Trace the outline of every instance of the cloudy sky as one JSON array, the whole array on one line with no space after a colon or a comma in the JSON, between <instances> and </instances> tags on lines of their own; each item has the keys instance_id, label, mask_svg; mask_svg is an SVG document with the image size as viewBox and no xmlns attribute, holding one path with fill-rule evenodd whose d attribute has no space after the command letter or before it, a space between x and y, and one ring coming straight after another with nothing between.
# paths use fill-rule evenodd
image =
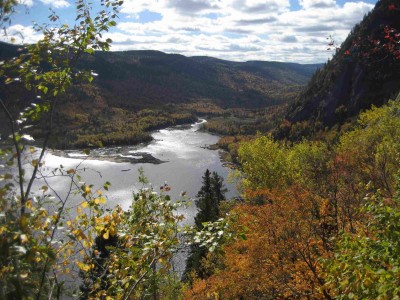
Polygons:
<instances>
[{"instance_id":1,"label":"cloudy sky","mask_svg":"<svg viewBox=\"0 0 400 300\"><path fill-rule=\"evenodd\" d=\"M149 49L182 54L187 56L204 55L237 61L260 60L288 61L302 63L317 63L326 61L332 54L327 49L327 37L333 36L336 41L342 42L353 26L357 23L375 6L376 0L220 0L125 0L121 10L117 27L109 34L113 41L112 50L126 50ZM45 22L51 8L55 10L65 22L72 22L74 18L74 0L19 0L26 5L19 6L8 32L9 36L15 34L18 40L23 35L25 43L35 41L39 36L33 32L31 25L34 20L40 23Z\"/></svg>"}]
</instances>

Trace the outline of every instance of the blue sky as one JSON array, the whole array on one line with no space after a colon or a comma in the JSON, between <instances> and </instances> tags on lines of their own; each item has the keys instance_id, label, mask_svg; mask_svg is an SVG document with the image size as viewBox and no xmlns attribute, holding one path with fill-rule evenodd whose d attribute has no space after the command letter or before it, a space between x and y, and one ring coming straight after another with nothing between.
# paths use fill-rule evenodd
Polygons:
<instances>
[{"instance_id":1,"label":"blue sky","mask_svg":"<svg viewBox=\"0 0 400 300\"><path fill-rule=\"evenodd\" d=\"M317 63L326 61L332 54L327 49L327 37L332 36L339 42L343 41L353 26L361 20L374 6L377 0L354 0L350 1L340 0L125 0L120 13L117 27L104 37L114 40L112 50L124 50L149 49L182 54L187 56L198 55L206 55L235 61L262 60L288 61L303 63ZM75 17L74 1L66 0L19 0L25 4L19 6L8 31L8 37L1 37L4 41L15 35L17 41L32 42L41 37L32 30L32 22L46 23L51 9L55 10L63 22L73 24ZM97 4L99 0L92 0Z\"/></svg>"}]
</instances>

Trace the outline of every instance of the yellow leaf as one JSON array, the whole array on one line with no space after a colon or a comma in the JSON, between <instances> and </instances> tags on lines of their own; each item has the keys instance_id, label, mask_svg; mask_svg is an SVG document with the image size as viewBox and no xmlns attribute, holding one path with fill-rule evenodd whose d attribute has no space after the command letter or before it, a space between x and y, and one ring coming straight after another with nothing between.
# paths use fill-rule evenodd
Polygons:
<instances>
[{"instance_id":1,"label":"yellow leaf","mask_svg":"<svg viewBox=\"0 0 400 300\"><path fill-rule=\"evenodd\" d=\"M80 214L82 213L82 211L81 207L78 206L77 209L77 213Z\"/></svg>"},{"instance_id":2,"label":"yellow leaf","mask_svg":"<svg viewBox=\"0 0 400 300\"><path fill-rule=\"evenodd\" d=\"M99 196L101 196L103 192L100 190L97 191L97 192Z\"/></svg>"},{"instance_id":3,"label":"yellow leaf","mask_svg":"<svg viewBox=\"0 0 400 300\"><path fill-rule=\"evenodd\" d=\"M82 202L81 206L84 208L86 208L88 205L88 203L86 202Z\"/></svg>"},{"instance_id":4,"label":"yellow leaf","mask_svg":"<svg viewBox=\"0 0 400 300\"><path fill-rule=\"evenodd\" d=\"M100 202L101 201L97 198L96 199L95 197L94 202L97 206Z\"/></svg>"},{"instance_id":5,"label":"yellow leaf","mask_svg":"<svg viewBox=\"0 0 400 300\"><path fill-rule=\"evenodd\" d=\"M107 240L109 239L109 231L108 230L103 234L103 238Z\"/></svg>"},{"instance_id":6,"label":"yellow leaf","mask_svg":"<svg viewBox=\"0 0 400 300\"><path fill-rule=\"evenodd\" d=\"M111 226L110 228L110 232L112 235L116 235L116 230L114 226Z\"/></svg>"},{"instance_id":7,"label":"yellow leaf","mask_svg":"<svg viewBox=\"0 0 400 300\"><path fill-rule=\"evenodd\" d=\"M80 270L81 268L81 270L86 272L89 271L91 268L91 266L87 264L85 264L81 262L78 262L76 263Z\"/></svg>"},{"instance_id":8,"label":"yellow leaf","mask_svg":"<svg viewBox=\"0 0 400 300\"><path fill-rule=\"evenodd\" d=\"M91 188L88 186L86 186L85 189L85 193L90 193L91 192Z\"/></svg>"},{"instance_id":9,"label":"yellow leaf","mask_svg":"<svg viewBox=\"0 0 400 300\"><path fill-rule=\"evenodd\" d=\"M104 197L100 197L100 203L102 204L106 204L106 199Z\"/></svg>"},{"instance_id":10,"label":"yellow leaf","mask_svg":"<svg viewBox=\"0 0 400 300\"><path fill-rule=\"evenodd\" d=\"M33 208L32 207L32 203L29 199L26 203L26 207L29 209Z\"/></svg>"}]
</instances>

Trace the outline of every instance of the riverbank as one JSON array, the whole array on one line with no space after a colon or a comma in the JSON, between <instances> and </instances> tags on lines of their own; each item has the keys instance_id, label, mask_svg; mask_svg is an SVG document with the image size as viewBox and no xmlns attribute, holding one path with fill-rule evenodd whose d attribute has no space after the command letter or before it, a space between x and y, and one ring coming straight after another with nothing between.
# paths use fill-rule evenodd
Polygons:
<instances>
[{"instance_id":1,"label":"riverbank","mask_svg":"<svg viewBox=\"0 0 400 300\"><path fill-rule=\"evenodd\" d=\"M201 129L201 128L207 121L204 119L198 119L196 123L185 124L181 124L153 131L149 141L136 144L125 145L125 144L114 146L116 147L97 147L89 149L61 149L49 150L50 153L56 156L67 158L76 159L101 161L105 161L121 163L142 164L160 164L168 162L168 160L159 159L151 154L152 153L138 151L138 149L145 148L152 143L157 143L158 141L153 137L161 130L171 131L176 130L182 131L191 130L195 127L196 131ZM203 148L213 150L211 149L213 145L200 146Z\"/></svg>"},{"instance_id":2,"label":"riverbank","mask_svg":"<svg viewBox=\"0 0 400 300\"><path fill-rule=\"evenodd\" d=\"M50 150L50 153L56 156L67 158L87 160L104 161L114 162L119 163L144 164L142 163L160 164L168 162L155 157L149 153L143 152L136 152L133 156L130 149L119 147L118 148L114 148L94 149L87 154L79 151L73 150L66 151L60 150Z\"/></svg>"}]
</instances>

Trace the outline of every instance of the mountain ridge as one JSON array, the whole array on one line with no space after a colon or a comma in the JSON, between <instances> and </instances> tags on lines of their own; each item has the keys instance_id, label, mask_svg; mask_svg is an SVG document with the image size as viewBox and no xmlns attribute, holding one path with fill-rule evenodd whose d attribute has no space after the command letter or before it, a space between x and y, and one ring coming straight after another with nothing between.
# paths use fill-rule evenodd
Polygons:
<instances>
[{"instance_id":1,"label":"mountain ridge","mask_svg":"<svg viewBox=\"0 0 400 300\"><path fill-rule=\"evenodd\" d=\"M200 98L206 98L215 102L222 107L257 107L269 105L268 101L290 101L292 97L273 97L265 90L265 86L271 86L275 91L288 83L297 93L320 65L307 65L270 62L233 62L207 57L188 57L177 54L168 54L158 51L148 50L117 52L95 53L96 59L90 64L85 63L81 67L94 69L99 75L97 80L106 84L117 79L123 81L128 80L132 84L151 87L155 90L166 88L164 95L155 95L149 91L145 92L134 88L134 86L127 87L127 92L138 97L164 102L180 103L190 101L196 101ZM249 81L260 81L256 84L246 85ZM252 94L258 95L258 100L254 101ZM247 96L243 91L253 91ZM111 90L119 94L115 86Z\"/></svg>"},{"instance_id":2,"label":"mountain ridge","mask_svg":"<svg viewBox=\"0 0 400 300\"><path fill-rule=\"evenodd\" d=\"M208 57L189 57L150 50L132 51L97 52L93 55L84 55L76 67L97 73L92 84L81 84L73 87L57 102L54 137L59 140L54 142L55 147L62 148L94 146L136 143L150 140L149 131L194 120L196 115L210 114L221 115L227 109L237 108L242 109L257 109L279 105L286 105L294 99L308 81L312 74L320 65L305 65L290 63L251 61L253 62L231 62ZM31 103L38 100L17 84L6 85L0 94L11 107L17 105L14 110L19 111ZM1 43L0 48L0 60L9 58L18 54L18 46ZM36 139L44 136L45 124L32 128L31 133ZM0 123L4 125L5 117Z\"/></svg>"},{"instance_id":3,"label":"mountain ridge","mask_svg":"<svg viewBox=\"0 0 400 300\"><path fill-rule=\"evenodd\" d=\"M400 27L400 20L398 12L389 10L392 0L379 0L375 7L360 23L355 26L347 38L331 60L326 63L323 68L316 72L306 87L289 108L285 118L292 123L307 121L320 122L324 125L331 126L342 123L349 118L356 116L360 111L368 109L373 105L382 105L390 98L394 98L400 90L400 64L389 57L379 57L379 50L374 50L371 41L378 43L385 43L384 26L390 26L398 31Z\"/></svg>"}]
</instances>

